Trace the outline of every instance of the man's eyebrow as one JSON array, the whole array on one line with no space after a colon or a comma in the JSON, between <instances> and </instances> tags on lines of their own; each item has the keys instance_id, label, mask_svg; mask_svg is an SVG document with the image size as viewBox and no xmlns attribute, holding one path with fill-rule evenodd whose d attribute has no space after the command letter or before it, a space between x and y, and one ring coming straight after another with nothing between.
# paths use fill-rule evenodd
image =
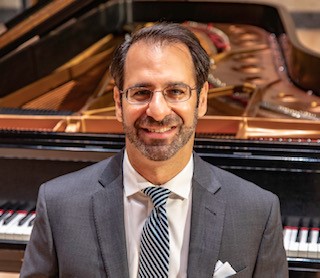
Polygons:
<instances>
[{"instance_id":1,"label":"man's eyebrow","mask_svg":"<svg viewBox=\"0 0 320 278\"><path fill-rule=\"evenodd\" d=\"M141 82L142 83L137 83L127 88L127 89L134 88L142 87L145 88L152 88L156 87L152 84L151 83ZM178 81L172 81L174 82L169 82L165 83L164 88L170 86L183 85L187 85L186 83Z\"/></svg>"},{"instance_id":2,"label":"man's eyebrow","mask_svg":"<svg viewBox=\"0 0 320 278\"><path fill-rule=\"evenodd\" d=\"M170 86L181 85L188 85L186 83L182 82L178 82L180 81L176 82L170 82L166 84L166 86Z\"/></svg>"},{"instance_id":3,"label":"man's eyebrow","mask_svg":"<svg viewBox=\"0 0 320 278\"><path fill-rule=\"evenodd\" d=\"M128 86L128 90L130 88L143 87L147 87L148 88L153 87L153 85L149 83L137 83L133 85L129 87Z\"/></svg>"}]
</instances>

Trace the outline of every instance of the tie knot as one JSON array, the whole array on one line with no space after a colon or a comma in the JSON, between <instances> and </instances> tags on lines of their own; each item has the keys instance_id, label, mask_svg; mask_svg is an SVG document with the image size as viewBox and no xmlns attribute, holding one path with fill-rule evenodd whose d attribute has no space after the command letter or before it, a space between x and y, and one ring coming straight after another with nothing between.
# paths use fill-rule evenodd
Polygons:
<instances>
[{"instance_id":1,"label":"tie knot","mask_svg":"<svg viewBox=\"0 0 320 278\"><path fill-rule=\"evenodd\" d=\"M149 196L152 201L155 208L158 208L159 206L163 206L165 205L169 195L170 195L171 191L168 189L161 187L148 187L142 190L142 191L145 195Z\"/></svg>"}]
</instances>

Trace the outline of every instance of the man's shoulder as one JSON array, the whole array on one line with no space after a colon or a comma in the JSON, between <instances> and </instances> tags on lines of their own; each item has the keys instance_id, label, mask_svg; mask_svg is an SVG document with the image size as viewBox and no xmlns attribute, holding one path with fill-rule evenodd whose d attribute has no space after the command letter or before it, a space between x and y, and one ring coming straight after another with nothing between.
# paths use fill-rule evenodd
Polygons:
<instances>
[{"instance_id":1,"label":"man's shoulder","mask_svg":"<svg viewBox=\"0 0 320 278\"><path fill-rule=\"evenodd\" d=\"M205 161L201 159L198 161L201 175L200 176L205 179L209 179L212 186L219 187L219 193L224 195L229 198L233 197L236 198L255 199L259 198L260 200L264 199L267 201L273 200L276 198L275 194L263 188L257 184L251 181L237 175L225 169L220 168Z\"/></svg>"},{"instance_id":2,"label":"man's shoulder","mask_svg":"<svg viewBox=\"0 0 320 278\"><path fill-rule=\"evenodd\" d=\"M46 182L41 186L46 188L46 192L49 194L61 194L61 192L69 193L75 191L80 192L78 191L86 192L90 191L95 190L95 187L100 187L100 180L105 179L114 179L120 172L121 154L117 154L112 156L76 171L65 174L61 176L55 178Z\"/></svg>"}]
</instances>

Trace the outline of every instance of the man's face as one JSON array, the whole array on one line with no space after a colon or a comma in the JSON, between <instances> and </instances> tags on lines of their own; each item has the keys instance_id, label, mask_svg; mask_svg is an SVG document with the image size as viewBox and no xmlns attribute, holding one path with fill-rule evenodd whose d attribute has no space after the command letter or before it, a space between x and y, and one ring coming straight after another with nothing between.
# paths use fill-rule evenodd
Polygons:
<instances>
[{"instance_id":1,"label":"man's face","mask_svg":"<svg viewBox=\"0 0 320 278\"><path fill-rule=\"evenodd\" d=\"M193 140L198 117L202 116L206 113L207 82L200 93L199 105L197 108L197 90L192 91L191 98L186 101L178 103L171 103L167 102L162 93L156 92L149 103L143 104L131 104L123 97L121 105L120 99L122 96L116 86L114 90L114 97L116 105L116 115L118 120L122 122L126 136L126 146L128 153L134 153L136 157L142 154L150 160L159 161L167 160L179 152L187 152L191 153L193 145ZM125 64L124 73L124 85L123 90L133 87L142 86L150 88L151 90L158 91L162 90L169 85L180 83L186 84L192 88L196 87L196 82L191 54L186 46L178 43L161 45L159 44L151 44L141 41L131 46L128 52Z\"/></svg>"}]
</instances>

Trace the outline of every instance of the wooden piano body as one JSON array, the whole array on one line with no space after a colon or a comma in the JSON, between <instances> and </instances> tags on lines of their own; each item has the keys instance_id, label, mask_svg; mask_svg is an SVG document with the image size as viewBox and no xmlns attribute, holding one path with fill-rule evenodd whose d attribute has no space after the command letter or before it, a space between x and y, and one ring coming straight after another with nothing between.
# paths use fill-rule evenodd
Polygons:
<instances>
[{"instance_id":1,"label":"wooden piano body","mask_svg":"<svg viewBox=\"0 0 320 278\"><path fill-rule=\"evenodd\" d=\"M232 51L213 54L216 64L212 72L212 81L216 85L210 94L208 114L198 123L195 150L207 161L244 177L277 194L280 199L284 225L289 225L290 217L316 219L320 218L320 98L320 81L317 71L320 67L320 55L301 46L296 37L291 19L284 9L275 5L225 1L136 1L132 2L110 1L77 1L82 4L73 11L63 12L60 18L55 17L54 24L48 19L49 24L25 33L23 38L6 44L0 52L0 199L34 202L41 183L56 176L79 169L116 153L125 145L121 127L113 115L110 80L107 69L109 50L139 24L161 20L183 22L212 23L229 36ZM11 240L0 240L0 270L18 271L26 242ZM320 277L320 258L299 256L298 251L289 255L290 277ZM94 71L99 77L89 86L84 77ZM94 52L95 43L102 40L107 48ZM80 55L89 49L94 55L81 61ZM112 46L107 37L113 33ZM70 94L62 95L62 88ZM47 98L37 102L44 94Z\"/></svg>"}]
</instances>

